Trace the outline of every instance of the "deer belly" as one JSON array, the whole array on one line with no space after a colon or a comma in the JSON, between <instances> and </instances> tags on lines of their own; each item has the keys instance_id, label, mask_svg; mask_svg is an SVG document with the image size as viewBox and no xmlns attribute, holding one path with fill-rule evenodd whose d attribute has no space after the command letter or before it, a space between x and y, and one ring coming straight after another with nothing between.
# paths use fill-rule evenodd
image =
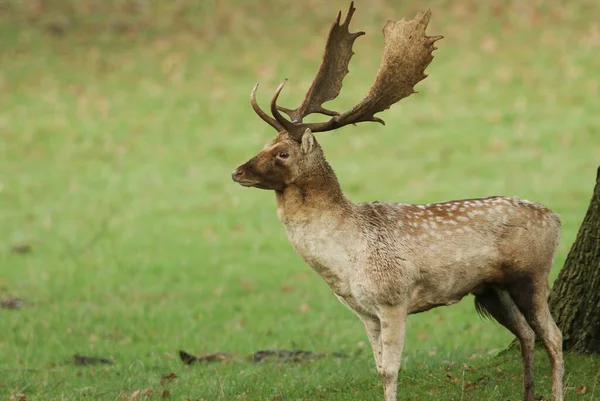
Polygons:
<instances>
[{"instance_id":1,"label":"deer belly","mask_svg":"<svg viewBox=\"0 0 600 401\"><path fill-rule=\"evenodd\" d=\"M448 283L437 285L430 283L426 283L429 285L421 285L414 289L411 298L409 308L409 314L411 314L423 312L439 306L447 306L457 303L466 295L470 292L469 289L466 289L461 286L453 286L452 283Z\"/></svg>"}]
</instances>

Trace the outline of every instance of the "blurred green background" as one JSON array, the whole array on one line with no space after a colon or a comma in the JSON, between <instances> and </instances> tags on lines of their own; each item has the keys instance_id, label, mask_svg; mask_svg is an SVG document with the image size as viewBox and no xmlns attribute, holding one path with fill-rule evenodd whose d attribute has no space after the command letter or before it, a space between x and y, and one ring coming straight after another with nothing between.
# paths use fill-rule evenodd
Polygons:
<instances>
[{"instance_id":1,"label":"blurred green background","mask_svg":"<svg viewBox=\"0 0 600 401\"><path fill-rule=\"evenodd\" d=\"M299 104L318 67L329 27L338 10L347 10L348 1L200 1L0 0L0 297L16 296L27 301L22 309L0 311L0 399L132 399L379 400L382 392L362 324L334 298L325 284L293 251L276 216L273 193L240 187L229 179L232 170L252 156L276 133L251 111L248 92L260 80L258 98L265 108L278 82L290 78L279 103L292 108ZM318 137L349 198L355 201L383 200L418 203L500 194L516 195L542 203L561 214L564 231L552 278L561 268L588 205L600 154L599 82L600 4L596 1L357 1L351 30L368 32L354 45L354 57L340 97L326 106L340 110L352 106L367 92L379 66L384 22L432 8L429 35L445 35L418 93L381 114L387 125L362 124ZM512 340L507 330L476 316L470 298L457 305L410 317L399 399L511 400L521 398L519 351L494 356ZM350 357L297 364L240 362L186 367L176 358L179 348L196 354L219 351L245 355L268 348L303 349L319 352L344 352ZM595 399L599 359L572 355L567 360L566 399ZM109 366L77 367L69 363L74 353L110 357L117 363ZM539 394L550 393L547 358L540 352L536 380ZM176 380L160 380L175 371Z\"/></svg>"}]
</instances>

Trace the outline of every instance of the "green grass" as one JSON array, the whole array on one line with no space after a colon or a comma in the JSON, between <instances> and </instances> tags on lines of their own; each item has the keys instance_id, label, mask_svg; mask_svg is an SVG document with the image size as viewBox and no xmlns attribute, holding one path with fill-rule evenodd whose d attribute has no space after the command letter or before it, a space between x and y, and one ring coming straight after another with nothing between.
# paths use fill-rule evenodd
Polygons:
<instances>
[{"instance_id":1,"label":"green grass","mask_svg":"<svg viewBox=\"0 0 600 401\"><path fill-rule=\"evenodd\" d=\"M0 2L0 293L27 299L24 309L0 311L0 399L55 400L123 400L152 388L150 399L160 399L167 388L172 400L379 400L383 394L361 323L333 297L326 285L294 253L276 216L273 193L239 187L230 180L230 171L254 155L275 132L252 113L247 97L256 80L260 80L259 100L265 105L281 78L290 78L281 102L289 106L299 102L315 72L330 21L345 0L325 5L315 0L291 4L278 0L252 5L233 0L222 2L169 2L13 1ZM382 115L388 125L365 124L318 136L348 195L354 201L389 200L418 203L496 194L517 195L543 203L562 215L564 231L552 277L559 272L587 207L600 154L599 31L597 1L534 4L437 1L430 4L433 14L429 33L446 35L419 91ZM400 400L520 400L520 360L518 351L496 356L512 339L499 325L477 318L469 298L459 304L410 317L400 384ZM342 95L331 107L348 108L366 92L377 70L382 43L380 29L387 19L413 15L420 5L382 1L358 2L353 27L369 32L359 40ZM176 358L179 348L196 354L219 351L245 355L269 347L347 353L346 359L328 358L301 364L247 362L185 366ZM570 355L566 356L566 400L600 400L600 358ZM549 367L544 352L537 353L537 394L550 396ZM76 367L69 363L74 353L114 358L112 366ZM9 250L17 244L31 244L31 253L20 255ZM177 378L161 385L161 377L175 371Z\"/></svg>"}]
</instances>

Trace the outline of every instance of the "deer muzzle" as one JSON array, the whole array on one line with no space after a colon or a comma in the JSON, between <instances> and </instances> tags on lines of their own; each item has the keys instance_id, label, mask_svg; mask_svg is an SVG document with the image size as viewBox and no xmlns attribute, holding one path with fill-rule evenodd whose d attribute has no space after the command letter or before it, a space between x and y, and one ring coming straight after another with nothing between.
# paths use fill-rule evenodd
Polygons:
<instances>
[{"instance_id":1,"label":"deer muzzle","mask_svg":"<svg viewBox=\"0 0 600 401\"><path fill-rule=\"evenodd\" d=\"M232 173L232 177L233 181L243 186L247 186L248 187L256 185L258 181L253 173L253 167L255 163L255 157L244 164L235 169Z\"/></svg>"}]
</instances>

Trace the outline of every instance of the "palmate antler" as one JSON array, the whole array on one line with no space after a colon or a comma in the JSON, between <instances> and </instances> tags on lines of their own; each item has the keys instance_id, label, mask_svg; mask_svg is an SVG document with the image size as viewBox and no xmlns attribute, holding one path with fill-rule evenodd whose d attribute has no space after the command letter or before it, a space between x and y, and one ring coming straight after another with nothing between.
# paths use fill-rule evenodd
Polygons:
<instances>
[{"instance_id":1,"label":"palmate antler","mask_svg":"<svg viewBox=\"0 0 600 401\"><path fill-rule=\"evenodd\" d=\"M412 20L388 21L383 30L384 38L384 51L377 76L369 91L362 101L343 113L327 110L321 105L337 97L341 89L343 79L348 72L348 65L353 54L352 47L354 41L365 32L350 33L348 27L355 9L352 2L344 22L340 25L341 13L339 13L331 28L320 68L301 105L295 109L288 109L277 105L277 99L286 81L281 82L271 101L271 112L273 117L267 115L257 104L255 95L258 84L253 89L251 95L251 104L258 115L265 121L279 131L285 131L299 140L307 127L314 132L330 131L347 125L370 121L385 124L375 114L389 108L393 104L415 92L414 85L428 76L423 72L433 58L434 42L442 38L442 36L429 37L424 34L431 15L429 10L420 13ZM333 116L329 121L316 123L304 123L303 120L308 114L318 113ZM281 114L280 110L286 113L292 120L287 119Z\"/></svg>"}]
</instances>

